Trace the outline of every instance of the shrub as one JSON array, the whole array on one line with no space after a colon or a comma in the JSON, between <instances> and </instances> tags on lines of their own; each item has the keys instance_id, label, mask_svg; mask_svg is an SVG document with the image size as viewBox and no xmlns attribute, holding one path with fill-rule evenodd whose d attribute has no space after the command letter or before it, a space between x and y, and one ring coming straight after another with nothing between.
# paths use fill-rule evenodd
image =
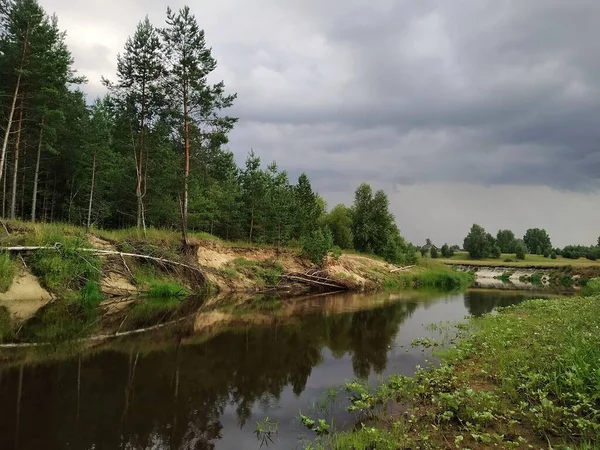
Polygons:
<instances>
[{"instance_id":1,"label":"shrub","mask_svg":"<svg viewBox=\"0 0 600 450\"><path fill-rule=\"evenodd\" d=\"M441 253L444 258L449 258L453 255L451 255L451 250L447 243L443 245L441 249Z\"/></svg>"},{"instance_id":2,"label":"shrub","mask_svg":"<svg viewBox=\"0 0 600 450\"><path fill-rule=\"evenodd\" d=\"M600 295L600 278L595 278L593 279L588 281L584 289L584 291L585 295L589 296L593 296Z\"/></svg>"},{"instance_id":3,"label":"shrub","mask_svg":"<svg viewBox=\"0 0 600 450\"><path fill-rule=\"evenodd\" d=\"M430 251L431 257L431 258L436 259L439 257L439 253L437 248L434 246L432 246Z\"/></svg>"},{"instance_id":4,"label":"shrub","mask_svg":"<svg viewBox=\"0 0 600 450\"><path fill-rule=\"evenodd\" d=\"M339 246L335 245L334 245L331 251L332 255L332 257L334 258L337 262L342 255L342 250Z\"/></svg>"},{"instance_id":5,"label":"shrub","mask_svg":"<svg viewBox=\"0 0 600 450\"><path fill-rule=\"evenodd\" d=\"M496 245L497 246L492 247L491 253L491 257L497 259L501 257L501 251L500 247Z\"/></svg>"},{"instance_id":6,"label":"shrub","mask_svg":"<svg viewBox=\"0 0 600 450\"><path fill-rule=\"evenodd\" d=\"M543 254L544 258L549 258L550 256L550 251L547 247L545 250L544 248Z\"/></svg>"},{"instance_id":7,"label":"shrub","mask_svg":"<svg viewBox=\"0 0 600 450\"><path fill-rule=\"evenodd\" d=\"M522 241L518 241L515 245L515 255L518 260L524 260L526 256L527 252L527 248L523 242Z\"/></svg>"},{"instance_id":8,"label":"shrub","mask_svg":"<svg viewBox=\"0 0 600 450\"><path fill-rule=\"evenodd\" d=\"M550 255L550 258L554 260L558 259L557 258L557 254L553 251Z\"/></svg>"},{"instance_id":9,"label":"shrub","mask_svg":"<svg viewBox=\"0 0 600 450\"><path fill-rule=\"evenodd\" d=\"M313 263L320 266L324 264L327 256L333 246L333 238L331 232L327 227L324 230L320 229L312 232L310 236L306 237L301 240L303 255L309 259Z\"/></svg>"},{"instance_id":10,"label":"shrub","mask_svg":"<svg viewBox=\"0 0 600 450\"><path fill-rule=\"evenodd\" d=\"M420 247L420 252L422 257L426 257L427 256L428 250L426 247L422 247L421 249Z\"/></svg>"}]
</instances>

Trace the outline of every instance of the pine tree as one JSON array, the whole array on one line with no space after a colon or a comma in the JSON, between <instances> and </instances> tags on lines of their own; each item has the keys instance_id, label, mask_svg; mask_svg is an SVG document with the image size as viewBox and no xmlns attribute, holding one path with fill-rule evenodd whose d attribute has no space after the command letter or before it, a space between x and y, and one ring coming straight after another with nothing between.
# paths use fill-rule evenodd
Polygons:
<instances>
[{"instance_id":1,"label":"pine tree","mask_svg":"<svg viewBox=\"0 0 600 450\"><path fill-rule=\"evenodd\" d=\"M183 145L184 163L181 208L182 237L185 245L187 241L190 164L191 146L193 140L199 145L212 145L216 142L225 143L227 134L233 126L237 119L220 115L221 111L232 105L236 95L226 95L223 81L213 85L208 84L207 77L217 68L217 63L206 44L204 31L199 27L189 8L185 6L176 13L167 8L167 26L162 32L164 39L167 64L167 74L165 88L169 95L171 111L177 124L176 129Z\"/></svg>"},{"instance_id":2,"label":"pine tree","mask_svg":"<svg viewBox=\"0 0 600 450\"><path fill-rule=\"evenodd\" d=\"M147 146L147 135L154 119L161 111L165 104L164 98L161 87L161 81L165 73L165 68L162 59L162 46L159 33L147 17L137 25L135 33L126 41L124 54L117 57L117 73L118 81L115 85L103 80L122 109L127 112L130 122L131 141L135 158L136 179L137 227L146 229L144 198L147 193L147 179L149 154Z\"/></svg>"}]
</instances>

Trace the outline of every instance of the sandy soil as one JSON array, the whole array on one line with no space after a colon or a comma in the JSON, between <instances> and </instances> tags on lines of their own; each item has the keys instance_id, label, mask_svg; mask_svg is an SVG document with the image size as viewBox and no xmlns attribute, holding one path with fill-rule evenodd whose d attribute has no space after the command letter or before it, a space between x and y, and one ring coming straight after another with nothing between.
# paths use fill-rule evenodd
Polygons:
<instances>
[{"instance_id":1,"label":"sandy soil","mask_svg":"<svg viewBox=\"0 0 600 450\"><path fill-rule=\"evenodd\" d=\"M50 301L52 297L40 284L38 279L27 270L22 269L15 278L12 285L8 291L4 293L0 293L0 305L5 306L14 317L19 320L25 320L35 315L36 312Z\"/></svg>"}]
</instances>

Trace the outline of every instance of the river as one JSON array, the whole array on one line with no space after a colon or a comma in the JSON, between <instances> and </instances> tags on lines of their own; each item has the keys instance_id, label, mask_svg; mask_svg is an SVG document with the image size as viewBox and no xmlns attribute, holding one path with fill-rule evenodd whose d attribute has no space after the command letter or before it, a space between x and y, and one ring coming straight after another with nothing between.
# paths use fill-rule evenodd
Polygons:
<instances>
[{"instance_id":1,"label":"river","mask_svg":"<svg viewBox=\"0 0 600 450\"><path fill-rule=\"evenodd\" d=\"M0 367L0 449L30 450L137 449L257 449L261 446L254 433L257 422L268 418L277 423L278 431L269 447L276 449L302 448L302 439L314 437L299 423L299 412L324 418L325 412L315 412L328 391L354 378L366 378L373 381L393 373L410 374L432 356L410 345L413 339L434 336L424 325L445 321L459 321L469 314L478 315L531 298L543 297L539 293L472 290L463 294L335 295L310 300L299 314L289 315L273 310L271 320L252 321L177 338L151 335L144 339L94 350L59 361L42 361L35 364ZM350 426L355 419L335 404L326 415L338 427Z\"/></svg>"}]
</instances>

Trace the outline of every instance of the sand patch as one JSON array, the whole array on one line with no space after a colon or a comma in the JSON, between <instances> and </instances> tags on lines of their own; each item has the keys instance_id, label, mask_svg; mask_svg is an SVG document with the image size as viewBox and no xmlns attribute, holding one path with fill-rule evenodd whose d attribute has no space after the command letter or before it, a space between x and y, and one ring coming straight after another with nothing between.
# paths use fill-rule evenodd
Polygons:
<instances>
[{"instance_id":1,"label":"sand patch","mask_svg":"<svg viewBox=\"0 0 600 450\"><path fill-rule=\"evenodd\" d=\"M15 278L9 290L4 293L0 293L0 305L5 306L13 316L19 320L25 320L35 315L36 312L50 301L52 297L40 284L38 278L26 270L22 269Z\"/></svg>"}]
</instances>

